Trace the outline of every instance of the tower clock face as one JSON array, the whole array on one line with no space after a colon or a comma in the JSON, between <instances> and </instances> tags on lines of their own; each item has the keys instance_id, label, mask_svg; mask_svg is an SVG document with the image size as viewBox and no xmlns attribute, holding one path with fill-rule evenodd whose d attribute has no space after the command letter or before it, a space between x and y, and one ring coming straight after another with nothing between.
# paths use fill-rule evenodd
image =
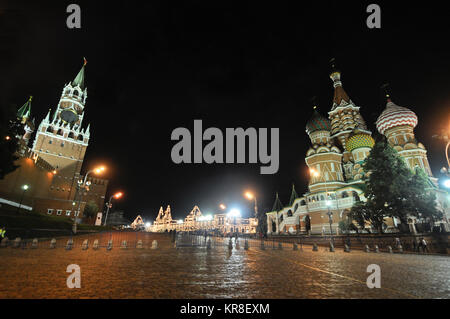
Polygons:
<instances>
[{"instance_id":1,"label":"tower clock face","mask_svg":"<svg viewBox=\"0 0 450 319\"><path fill-rule=\"evenodd\" d=\"M71 110L65 110L61 112L60 116L63 121L71 124L75 123L78 119L78 116L75 111Z\"/></svg>"}]
</instances>

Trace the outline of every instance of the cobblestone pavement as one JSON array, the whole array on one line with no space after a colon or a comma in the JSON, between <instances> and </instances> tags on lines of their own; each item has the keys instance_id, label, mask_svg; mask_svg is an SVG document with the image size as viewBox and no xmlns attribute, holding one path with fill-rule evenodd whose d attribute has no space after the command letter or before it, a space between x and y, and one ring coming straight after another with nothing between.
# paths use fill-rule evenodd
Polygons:
<instances>
[{"instance_id":1,"label":"cobblestone pavement","mask_svg":"<svg viewBox=\"0 0 450 319\"><path fill-rule=\"evenodd\" d=\"M218 245L210 249L195 247L174 248L168 236L149 234L144 241L144 249L129 248L121 249L116 245L109 252L105 248L82 250L79 238L73 249L67 251L63 248L49 249L47 243L41 243L39 249L0 248L0 298L450 298L450 259L446 256L430 256L356 252L346 253L340 250L332 253L321 247L318 252L313 252L310 247L303 247L303 251L295 251L286 247L282 250L268 248L261 250L256 245L245 251L242 242L238 251L234 247L230 252L226 245ZM68 289L66 285L68 274L65 270L69 264L78 264L81 269L81 288ZM381 268L381 288L369 289L366 284L368 264L378 264ZM150 249L152 239L158 239L159 249ZM134 238L134 232L116 238Z\"/></svg>"}]
</instances>

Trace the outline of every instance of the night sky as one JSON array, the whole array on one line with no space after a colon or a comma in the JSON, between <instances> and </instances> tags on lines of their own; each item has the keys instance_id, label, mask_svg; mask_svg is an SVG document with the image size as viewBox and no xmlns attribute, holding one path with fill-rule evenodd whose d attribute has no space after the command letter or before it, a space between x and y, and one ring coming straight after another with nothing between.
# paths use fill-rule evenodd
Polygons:
<instances>
[{"instance_id":1,"label":"night sky","mask_svg":"<svg viewBox=\"0 0 450 319\"><path fill-rule=\"evenodd\" d=\"M196 203L205 214L218 212L218 204L238 205L246 215L254 208L242 195L245 189L256 191L261 211L271 208L277 190L283 203L288 203L292 182L300 195L307 191L307 171L304 158L310 143L304 127L312 112L310 98L315 95L322 115L331 109L333 91L329 61L334 56L342 73L343 87L360 110L370 129L375 132L374 122L385 106L379 86L389 81L394 102L412 109L420 117L415 137L426 146L433 173L438 177L445 160L443 142L431 138L450 124L450 80L449 23L444 8L427 2L427 7L404 1L393 8L391 3L377 2L381 7L382 29L367 29L366 1L299 2L301 6L288 6L273 2L233 3L229 1L187 2L183 5L168 4L164 1L16 1L0 2L0 103L20 106L33 94L32 110L38 126L50 107L55 110L64 85L74 79L82 65L83 57L87 57L86 79L88 94L83 125L91 124L91 137L82 172L101 162L109 166L105 177L111 181L107 196L119 189L126 194L116 207L124 210L130 219L138 214L153 219L161 206L171 205L173 217L184 218ZM174 164L171 159L171 131L178 127L193 129L193 119L203 119L203 129L210 127L280 128L280 168L276 175L259 175L260 164ZM66 28L66 5L76 2L81 6L81 29Z\"/></svg>"}]
</instances>

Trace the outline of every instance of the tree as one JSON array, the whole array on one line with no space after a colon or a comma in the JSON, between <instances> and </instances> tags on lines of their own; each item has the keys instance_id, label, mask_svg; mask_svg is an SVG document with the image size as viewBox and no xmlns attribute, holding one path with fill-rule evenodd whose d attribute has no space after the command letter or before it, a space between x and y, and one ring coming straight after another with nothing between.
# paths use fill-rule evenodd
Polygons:
<instances>
[{"instance_id":1,"label":"tree","mask_svg":"<svg viewBox=\"0 0 450 319\"><path fill-rule=\"evenodd\" d=\"M98 210L98 205L92 200L90 200L86 205L83 212L83 216L89 219L93 218L97 214Z\"/></svg>"},{"instance_id":2,"label":"tree","mask_svg":"<svg viewBox=\"0 0 450 319\"><path fill-rule=\"evenodd\" d=\"M419 170L416 170L415 174L408 168L403 158L398 155L397 151L390 146L384 136L379 136L370 154L365 161L363 165L364 170L368 173L365 182L366 187L365 194L367 201L358 203L352 208L350 215L358 224L364 228L365 223L370 222L381 233L383 229L384 217L395 217L400 219L401 223L407 224L407 216L425 216L429 218L439 218L440 214L436 209L435 199L434 195L429 192L431 185L427 176Z\"/></svg>"},{"instance_id":3,"label":"tree","mask_svg":"<svg viewBox=\"0 0 450 319\"><path fill-rule=\"evenodd\" d=\"M3 179L7 174L13 172L20 166L13 164L18 158L16 154L18 148L19 142L18 136L20 136L22 132L22 126L16 115L16 110L14 106L6 107L2 106L0 109L0 179Z\"/></svg>"}]
</instances>

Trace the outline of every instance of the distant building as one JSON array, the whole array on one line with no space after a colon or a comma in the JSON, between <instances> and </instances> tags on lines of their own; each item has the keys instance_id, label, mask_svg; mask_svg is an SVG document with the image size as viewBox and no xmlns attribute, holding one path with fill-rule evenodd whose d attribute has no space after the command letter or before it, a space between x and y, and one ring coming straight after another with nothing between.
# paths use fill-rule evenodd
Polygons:
<instances>
[{"instance_id":1,"label":"distant building","mask_svg":"<svg viewBox=\"0 0 450 319\"><path fill-rule=\"evenodd\" d=\"M204 215L201 212L198 206L194 206L191 212L182 220L177 221L172 219L170 206L168 206L165 212L161 206L157 217L153 225L147 227L147 230L153 232L164 232L173 230L180 231L196 231L201 230L216 231L225 234L235 233L250 234L256 233L256 228L258 223L256 218L243 218L239 216L230 216L226 214Z\"/></svg>"}]
</instances>

